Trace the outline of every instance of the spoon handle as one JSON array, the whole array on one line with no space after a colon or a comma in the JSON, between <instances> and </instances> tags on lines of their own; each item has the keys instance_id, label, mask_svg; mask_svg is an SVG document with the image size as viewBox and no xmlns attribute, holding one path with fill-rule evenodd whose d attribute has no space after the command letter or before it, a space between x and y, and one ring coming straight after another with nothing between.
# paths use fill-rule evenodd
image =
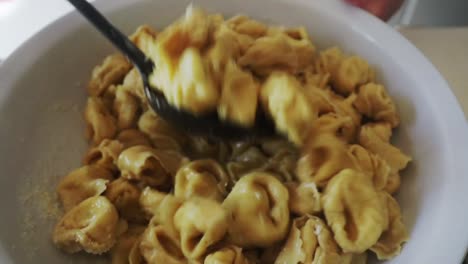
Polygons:
<instances>
[{"instance_id":1,"label":"spoon handle","mask_svg":"<svg viewBox=\"0 0 468 264\"><path fill-rule=\"evenodd\" d=\"M116 47L124 54L128 57L128 58L143 74L148 75L152 72L154 66L152 61L146 57L146 55L135 45L128 39L128 37L115 27L91 4L84 0L67 0L91 23Z\"/></svg>"}]
</instances>

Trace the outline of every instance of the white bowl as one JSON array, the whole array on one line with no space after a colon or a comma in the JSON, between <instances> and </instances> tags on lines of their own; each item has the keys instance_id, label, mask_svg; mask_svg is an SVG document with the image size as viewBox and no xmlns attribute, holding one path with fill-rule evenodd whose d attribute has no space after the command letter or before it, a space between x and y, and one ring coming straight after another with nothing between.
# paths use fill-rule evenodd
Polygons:
<instances>
[{"instance_id":1,"label":"white bowl","mask_svg":"<svg viewBox=\"0 0 468 264\"><path fill-rule=\"evenodd\" d=\"M402 119L402 124L394 138L396 144L415 158L403 175L402 187L398 195L405 221L410 231L411 238L404 248L401 255L388 263L460 263L468 244L468 227L465 223L468 215L468 198L465 191L468 186L468 128L461 109L443 78L420 52L399 34L378 20L337 0L307 0L285 1L257 0L223 1L199 0L194 4L229 15L244 13L267 22L288 25L306 25L316 43L323 47L338 44L346 50L363 56L378 69L380 81L384 83L397 103ZM81 114L86 97L85 86L93 66L113 50L110 44L102 37L77 13L70 13L50 25L29 40L4 62L0 69L0 167L2 171L0 178L0 207L2 211L0 230L0 263L7 263L78 263L99 263L84 255L70 256L60 253L51 243L50 235L57 209L52 195L58 179L78 165L85 150L84 125ZM182 14L189 1L114 0L96 2L97 7L125 32L130 33L140 24L147 23L161 28Z\"/></svg>"}]
</instances>

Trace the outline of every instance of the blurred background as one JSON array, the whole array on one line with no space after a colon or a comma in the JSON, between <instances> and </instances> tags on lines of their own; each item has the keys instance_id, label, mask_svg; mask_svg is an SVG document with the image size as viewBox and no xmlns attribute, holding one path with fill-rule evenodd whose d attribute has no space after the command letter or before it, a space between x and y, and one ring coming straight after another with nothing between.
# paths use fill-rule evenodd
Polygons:
<instances>
[{"instance_id":1,"label":"blurred background","mask_svg":"<svg viewBox=\"0 0 468 264\"><path fill-rule=\"evenodd\" d=\"M5 58L19 45L30 36L58 17L64 14L72 9L66 0L0 0L0 36L2 36L0 43L0 59ZM437 27L460 26L468 26L468 0L406 0L402 7L389 22L391 24L395 26L410 26Z\"/></svg>"}]
</instances>

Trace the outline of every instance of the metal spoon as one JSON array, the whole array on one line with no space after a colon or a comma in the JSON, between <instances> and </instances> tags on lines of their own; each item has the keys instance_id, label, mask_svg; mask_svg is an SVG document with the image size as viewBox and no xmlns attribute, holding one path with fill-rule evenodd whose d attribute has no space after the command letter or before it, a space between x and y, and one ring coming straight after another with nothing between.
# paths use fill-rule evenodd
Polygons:
<instances>
[{"instance_id":1,"label":"metal spoon","mask_svg":"<svg viewBox=\"0 0 468 264\"><path fill-rule=\"evenodd\" d=\"M255 124L249 128L245 128L231 122L220 120L217 113L215 112L204 115L196 116L189 112L177 108L169 104L162 92L151 87L148 80L149 75L153 72L155 66L153 62L121 32L115 27L98 11L89 3L85 0L68 0L84 17L124 54L125 54L139 71L143 80L144 88L146 96L151 106L156 113L168 122L175 126L184 130L191 134L199 135L203 135L216 138L239 138L274 135L275 131L273 122L267 118L263 111L257 111Z\"/></svg>"}]
</instances>

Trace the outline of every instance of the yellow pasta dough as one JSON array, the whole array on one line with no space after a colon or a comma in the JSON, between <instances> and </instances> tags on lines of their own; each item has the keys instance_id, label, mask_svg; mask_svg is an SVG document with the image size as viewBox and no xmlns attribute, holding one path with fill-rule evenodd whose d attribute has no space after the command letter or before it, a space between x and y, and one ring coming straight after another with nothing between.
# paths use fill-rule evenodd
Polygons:
<instances>
[{"instance_id":1,"label":"yellow pasta dough","mask_svg":"<svg viewBox=\"0 0 468 264\"><path fill-rule=\"evenodd\" d=\"M313 216L303 216L294 220L287 239L281 251L276 259L275 264L289 264L312 263L322 264L335 263L340 263L342 257L338 247L334 240L330 231L324 222L320 218Z\"/></svg>"},{"instance_id":2,"label":"yellow pasta dough","mask_svg":"<svg viewBox=\"0 0 468 264\"><path fill-rule=\"evenodd\" d=\"M402 243L408 240L409 236L403 223L401 217L401 213L400 208L397 202L390 194L386 193L381 193L385 200L387 204L389 221L389 225L388 229L384 231L379 239L376 244L372 246L370 250L376 253L377 257L385 260L390 259L399 254L401 250Z\"/></svg>"},{"instance_id":3,"label":"yellow pasta dough","mask_svg":"<svg viewBox=\"0 0 468 264\"><path fill-rule=\"evenodd\" d=\"M92 72L92 76L90 81L88 85L88 91L90 95L97 96L103 94L108 87L113 84L117 84L118 82L122 81L125 76L130 70L132 66L128 60L124 56L120 54L115 54L109 56L105 59L101 65L95 67Z\"/></svg>"},{"instance_id":4,"label":"yellow pasta dough","mask_svg":"<svg viewBox=\"0 0 468 264\"><path fill-rule=\"evenodd\" d=\"M106 107L103 100L98 97L89 97L86 105L85 112L84 116L87 124L87 128L86 133L88 139L92 140L95 144L99 144L102 140L107 139L112 139L117 131L117 126L115 118Z\"/></svg>"},{"instance_id":5,"label":"yellow pasta dough","mask_svg":"<svg viewBox=\"0 0 468 264\"><path fill-rule=\"evenodd\" d=\"M112 180L113 177L111 172L107 168L96 165L86 165L71 172L61 180L57 188L57 191L65 211L68 211L81 202L89 197L98 196L106 190L108 182Z\"/></svg>"},{"instance_id":6,"label":"yellow pasta dough","mask_svg":"<svg viewBox=\"0 0 468 264\"><path fill-rule=\"evenodd\" d=\"M345 169L331 179L324 191L322 199L324 212L327 222L334 234L335 240L345 253L362 253L376 243L380 236L388 227L388 215L385 202L374 188L371 180L363 174L351 169Z\"/></svg>"},{"instance_id":7,"label":"yellow pasta dough","mask_svg":"<svg viewBox=\"0 0 468 264\"><path fill-rule=\"evenodd\" d=\"M302 156L297 163L297 169L296 173L298 178L301 182L313 182L319 186L325 186L328 181L336 174L343 169L352 167L352 162L346 151L346 144L344 142L334 135L329 133L320 133L317 135L312 137L306 144Z\"/></svg>"},{"instance_id":8,"label":"yellow pasta dough","mask_svg":"<svg viewBox=\"0 0 468 264\"><path fill-rule=\"evenodd\" d=\"M315 109L310 105L308 100L304 93L300 83L291 75L283 72L275 72L270 75L261 88L260 97L263 107L272 117L278 130L286 134L291 141L299 145L301 145L311 125L315 118Z\"/></svg>"},{"instance_id":9,"label":"yellow pasta dough","mask_svg":"<svg viewBox=\"0 0 468 264\"><path fill-rule=\"evenodd\" d=\"M172 179L177 171L187 160L177 152L170 151L156 150L146 146L134 146L123 151L119 156L117 164L122 173L122 177L132 180L141 180L154 187L163 187L168 184L172 184Z\"/></svg>"},{"instance_id":10,"label":"yellow pasta dough","mask_svg":"<svg viewBox=\"0 0 468 264\"><path fill-rule=\"evenodd\" d=\"M354 106L363 114L377 121L388 122L392 127L396 127L400 123L400 119L398 114L396 111L396 107L394 103L388 95L383 86L378 84L373 83L369 83L360 87L355 101Z\"/></svg>"},{"instance_id":11,"label":"yellow pasta dough","mask_svg":"<svg viewBox=\"0 0 468 264\"><path fill-rule=\"evenodd\" d=\"M257 172L253 172L244 176L239 180L223 203L223 207L227 209L231 217L231 221L228 232L230 240L236 245L249 247L256 246L265 247L273 244L285 238L289 222L289 212L288 203L289 197L288 190L273 176L267 173Z\"/></svg>"},{"instance_id":12,"label":"yellow pasta dough","mask_svg":"<svg viewBox=\"0 0 468 264\"><path fill-rule=\"evenodd\" d=\"M199 160L193 161L185 165L181 168L178 171L175 178L174 191L174 195L184 199L188 199L192 197L199 197L213 199L221 202L227 194L227 188L229 181L227 174L221 166L215 161L211 159L204 160Z\"/></svg>"},{"instance_id":13,"label":"yellow pasta dough","mask_svg":"<svg viewBox=\"0 0 468 264\"><path fill-rule=\"evenodd\" d=\"M65 214L55 227L53 235L53 240L56 246L69 253L74 253L83 250L89 253L96 254L100 254L109 250L114 245L116 238L117 225L119 217L116 209L105 197L97 196L85 200L69 211Z\"/></svg>"},{"instance_id":14,"label":"yellow pasta dough","mask_svg":"<svg viewBox=\"0 0 468 264\"><path fill-rule=\"evenodd\" d=\"M174 222L176 229L180 232L181 247L183 254L189 259L197 260L207 253L208 248L223 238L228 228L228 215L224 208L216 201L209 199L194 197L184 202L174 216Z\"/></svg>"}]
</instances>

